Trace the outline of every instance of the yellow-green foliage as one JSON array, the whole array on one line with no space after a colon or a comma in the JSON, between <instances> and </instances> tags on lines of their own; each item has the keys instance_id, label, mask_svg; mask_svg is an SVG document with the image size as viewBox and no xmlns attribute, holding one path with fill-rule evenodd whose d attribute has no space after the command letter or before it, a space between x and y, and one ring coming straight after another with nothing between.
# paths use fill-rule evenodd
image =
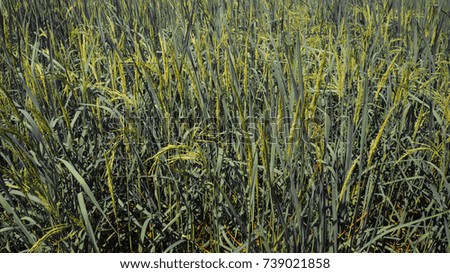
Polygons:
<instances>
[{"instance_id":1,"label":"yellow-green foliage","mask_svg":"<svg viewBox=\"0 0 450 273\"><path fill-rule=\"evenodd\" d=\"M276 252L450 252L450 200L450 123L449 58L450 6L448 1L340 1L333 1L139 0L133 1L117 0L87 1L26 0L22 1L0 1L0 209L0 252Z\"/></svg>"}]
</instances>

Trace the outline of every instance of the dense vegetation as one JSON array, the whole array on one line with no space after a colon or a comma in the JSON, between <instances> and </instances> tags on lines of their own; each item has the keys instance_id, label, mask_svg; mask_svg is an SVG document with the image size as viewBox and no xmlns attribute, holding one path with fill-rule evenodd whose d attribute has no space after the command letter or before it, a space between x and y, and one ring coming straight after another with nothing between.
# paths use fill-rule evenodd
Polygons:
<instances>
[{"instance_id":1,"label":"dense vegetation","mask_svg":"<svg viewBox=\"0 0 450 273\"><path fill-rule=\"evenodd\" d=\"M1 0L0 8L0 252L450 252L450 59L450 4L446 0L418 1L382 0L376 1L210 0L97 0Z\"/></svg>"}]
</instances>

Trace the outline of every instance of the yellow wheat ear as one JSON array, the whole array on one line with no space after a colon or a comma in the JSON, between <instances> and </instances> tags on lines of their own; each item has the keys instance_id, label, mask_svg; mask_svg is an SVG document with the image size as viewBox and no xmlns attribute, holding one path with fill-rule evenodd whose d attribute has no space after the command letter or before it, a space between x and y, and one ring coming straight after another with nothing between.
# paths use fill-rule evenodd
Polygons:
<instances>
[{"instance_id":1,"label":"yellow wheat ear","mask_svg":"<svg viewBox=\"0 0 450 273\"><path fill-rule=\"evenodd\" d=\"M348 184L350 180L350 178L356 166L359 162L360 156L359 156L354 160L352 165L347 173L346 177L343 184L342 188L339 195L339 204L341 203L346 190L347 190Z\"/></svg>"}]
</instances>

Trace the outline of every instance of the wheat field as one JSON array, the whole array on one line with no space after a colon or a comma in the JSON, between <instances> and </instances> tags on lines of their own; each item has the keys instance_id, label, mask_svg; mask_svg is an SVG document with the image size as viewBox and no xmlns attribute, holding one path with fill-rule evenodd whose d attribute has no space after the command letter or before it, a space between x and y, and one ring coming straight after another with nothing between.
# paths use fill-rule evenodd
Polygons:
<instances>
[{"instance_id":1,"label":"wheat field","mask_svg":"<svg viewBox=\"0 0 450 273\"><path fill-rule=\"evenodd\" d=\"M97 0L1 0L0 9L0 252L176 252L180 253L241 252L450 252L450 5L448 1L354 0L258 0L246 1L224 0Z\"/></svg>"}]
</instances>

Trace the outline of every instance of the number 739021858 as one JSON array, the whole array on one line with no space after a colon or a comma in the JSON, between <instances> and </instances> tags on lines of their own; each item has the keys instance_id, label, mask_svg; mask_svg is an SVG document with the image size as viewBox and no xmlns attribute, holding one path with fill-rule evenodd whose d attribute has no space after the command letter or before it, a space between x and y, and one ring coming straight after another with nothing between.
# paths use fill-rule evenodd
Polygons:
<instances>
[{"instance_id":1,"label":"number 739021858","mask_svg":"<svg viewBox=\"0 0 450 273\"><path fill-rule=\"evenodd\" d=\"M308 258L310 259L302 258L304 259L296 258L263 258L264 262L264 268L293 268L310 269L317 268L315 269L324 268L330 268L331 264L328 258L321 259L323 258Z\"/></svg>"}]
</instances>

